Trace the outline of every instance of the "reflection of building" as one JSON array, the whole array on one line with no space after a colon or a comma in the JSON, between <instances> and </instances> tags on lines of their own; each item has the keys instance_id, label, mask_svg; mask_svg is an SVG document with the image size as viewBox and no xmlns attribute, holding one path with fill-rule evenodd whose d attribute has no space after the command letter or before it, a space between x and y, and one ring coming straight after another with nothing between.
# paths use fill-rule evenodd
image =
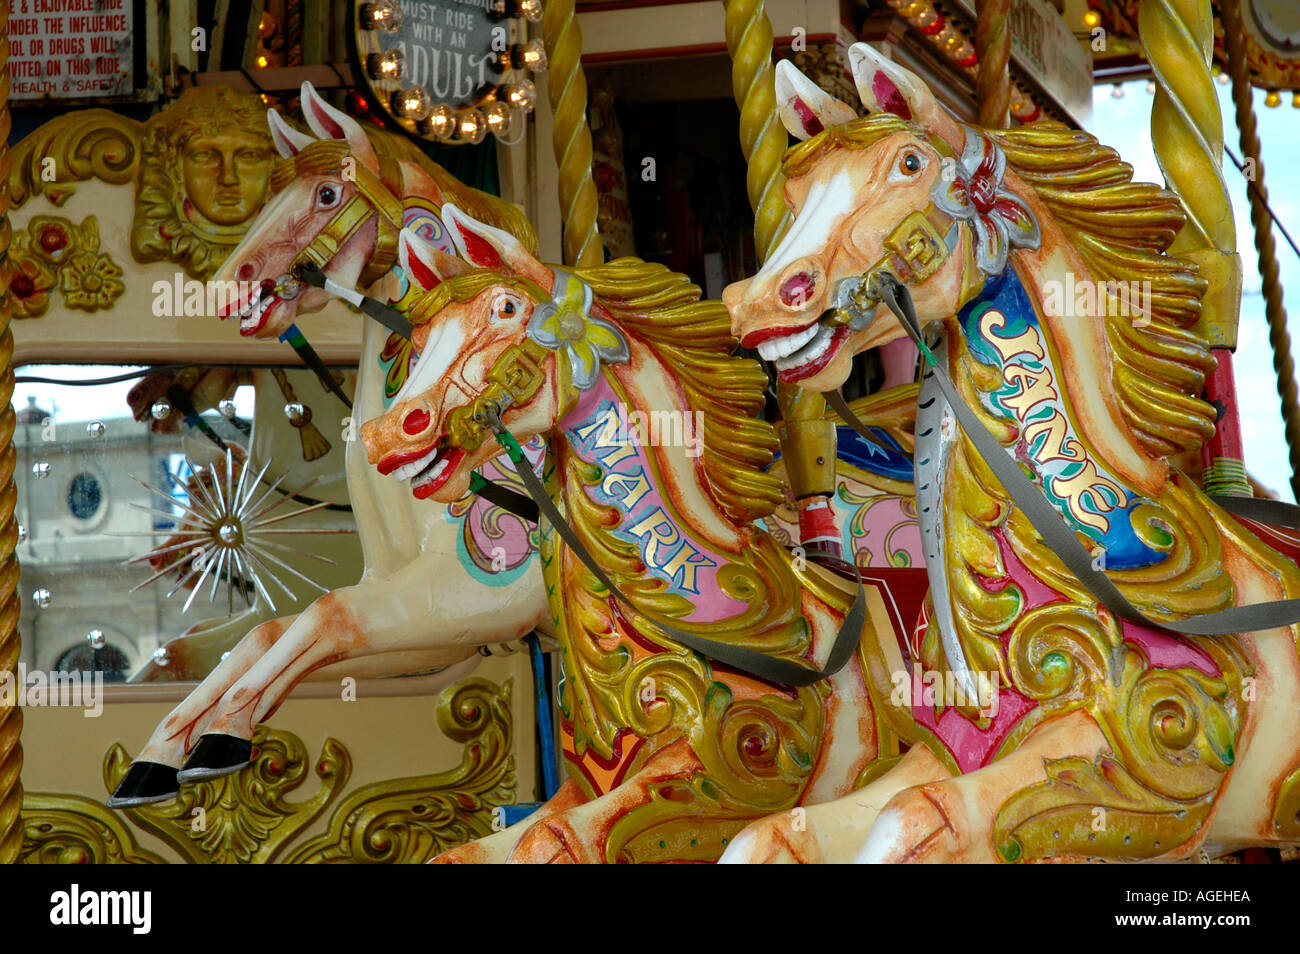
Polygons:
<instances>
[{"instance_id":1,"label":"reflection of building","mask_svg":"<svg viewBox=\"0 0 1300 954\"><path fill-rule=\"evenodd\" d=\"M181 601L165 599L169 586L149 586L132 595L128 590L154 573L147 563L124 566L127 560L148 550L151 538L124 534L172 530L175 520L139 508L165 511L170 507L133 478L159 487L168 485L167 470L176 471L183 445L178 435L154 434L147 425L126 417L106 417L97 421L60 421L38 408L32 398L19 416L14 441L17 450L18 520L26 531L26 541L20 545L23 657L29 668L52 669L61 661L80 666L93 658L109 678L126 675L152 653L159 641L182 631L206 614L194 610L181 617ZM94 629L104 633L105 646L95 653L86 636ZM218 608L225 615L224 600Z\"/></svg>"}]
</instances>

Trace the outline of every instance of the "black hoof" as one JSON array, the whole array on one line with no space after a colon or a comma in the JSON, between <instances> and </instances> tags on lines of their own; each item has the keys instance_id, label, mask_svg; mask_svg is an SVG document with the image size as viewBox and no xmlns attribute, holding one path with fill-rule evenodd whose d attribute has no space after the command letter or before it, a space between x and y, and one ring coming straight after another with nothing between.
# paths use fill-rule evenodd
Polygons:
<instances>
[{"instance_id":1,"label":"black hoof","mask_svg":"<svg viewBox=\"0 0 1300 954\"><path fill-rule=\"evenodd\" d=\"M165 801L174 797L179 793L178 772L174 767L147 761L134 761L106 803L109 808L129 807Z\"/></svg>"},{"instance_id":2,"label":"black hoof","mask_svg":"<svg viewBox=\"0 0 1300 954\"><path fill-rule=\"evenodd\" d=\"M202 735L176 777L181 784L224 776L238 771L250 763L252 755L252 745L250 741L226 734L206 734Z\"/></svg>"}]
</instances>

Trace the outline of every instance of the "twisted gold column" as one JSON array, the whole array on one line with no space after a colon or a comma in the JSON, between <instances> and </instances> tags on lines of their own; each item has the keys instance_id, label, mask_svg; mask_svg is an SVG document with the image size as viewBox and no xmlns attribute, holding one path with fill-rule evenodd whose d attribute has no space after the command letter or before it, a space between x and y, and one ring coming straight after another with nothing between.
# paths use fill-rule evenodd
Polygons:
<instances>
[{"instance_id":1,"label":"twisted gold column","mask_svg":"<svg viewBox=\"0 0 1300 954\"><path fill-rule=\"evenodd\" d=\"M781 159L788 145L788 135L781 122L776 107L772 58L774 37L771 23L765 12L764 0L724 0L726 42L733 64L732 77L733 95L740 110L740 140L747 165L747 191L755 217L755 249L761 264L789 227L789 215L783 196L784 178L780 170Z\"/></svg>"},{"instance_id":2,"label":"twisted gold column","mask_svg":"<svg viewBox=\"0 0 1300 954\"><path fill-rule=\"evenodd\" d=\"M14 387L12 360L14 344L9 324L11 316L9 290L11 272L7 256L11 235L8 213L10 202L8 183L11 162L7 146L11 125L8 97L10 92L8 31L10 7L8 0L0 0L0 402L4 405L0 415L0 673L16 674L21 645L17 627L20 605L18 590L19 565L14 549L17 542L15 468L16 454L13 444L15 417L11 404ZM21 743L22 710L16 705L7 706L0 701L0 864L16 861L23 841L20 814L22 801L21 770L23 761Z\"/></svg>"},{"instance_id":3,"label":"twisted gold column","mask_svg":"<svg viewBox=\"0 0 1300 954\"><path fill-rule=\"evenodd\" d=\"M1281 402L1290 463L1293 471L1291 481L1293 491L1300 500L1300 398L1297 393L1296 370L1293 358L1270 214L1267 207L1267 192L1251 89L1239 0L1226 0L1221 5L1221 15L1232 85L1232 90L1243 161L1254 166L1254 189L1248 189L1255 244L1257 250L1278 391Z\"/></svg>"},{"instance_id":4,"label":"twisted gold column","mask_svg":"<svg viewBox=\"0 0 1300 954\"><path fill-rule=\"evenodd\" d=\"M980 125L986 128L1006 128L1011 124L1009 111L1011 95L1009 70L1010 42L1009 16L1010 0L976 0L977 24L975 42L977 61L976 88Z\"/></svg>"},{"instance_id":5,"label":"twisted gold column","mask_svg":"<svg viewBox=\"0 0 1300 954\"><path fill-rule=\"evenodd\" d=\"M1213 15L1210 0L1144 0L1139 9L1139 35L1157 83L1151 116L1152 143L1168 188L1179 196L1188 218L1168 251L1195 264L1208 283L1200 318L1193 330L1212 345L1219 367L1206 383L1206 398L1224 409L1214 435L1202 451L1203 483L1209 493L1250 495L1241 456L1239 420L1232 371L1232 350L1236 347L1241 274L1232 209L1222 169L1223 147L1222 117L1210 68L1213 54Z\"/></svg>"},{"instance_id":6,"label":"twisted gold column","mask_svg":"<svg viewBox=\"0 0 1300 954\"><path fill-rule=\"evenodd\" d=\"M559 169L558 191L563 219L563 255L565 264L581 266L598 265L604 260L597 224L598 198L592 175L592 139L587 120L587 84L581 64L582 34L576 15L574 0L545 0L542 30L548 61L548 92L554 119L552 138L554 153Z\"/></svg>"}]
</instances>

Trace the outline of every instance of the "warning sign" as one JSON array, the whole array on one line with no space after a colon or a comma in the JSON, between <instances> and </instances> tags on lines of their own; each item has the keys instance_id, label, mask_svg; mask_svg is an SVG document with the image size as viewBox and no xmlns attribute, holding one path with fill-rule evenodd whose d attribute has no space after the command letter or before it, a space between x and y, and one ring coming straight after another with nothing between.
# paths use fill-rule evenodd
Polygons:
<instances>
[{"instance_id":1,"label":"warning sign","mask_svg":"<svg viewBox=\"0 0 1300 954\"><path fill-rule=\"evenodd\" d=\"M70 99L131 96L133 89L132 0L13 0L9 24L12 100L51 98Z\"/></svg>"}]
</instances>

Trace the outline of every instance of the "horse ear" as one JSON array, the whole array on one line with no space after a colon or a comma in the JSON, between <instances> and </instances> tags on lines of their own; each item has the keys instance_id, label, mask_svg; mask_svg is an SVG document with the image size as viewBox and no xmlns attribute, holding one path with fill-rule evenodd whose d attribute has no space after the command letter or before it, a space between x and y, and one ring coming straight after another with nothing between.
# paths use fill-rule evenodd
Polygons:
<instances>
[{"instance_id":1,"label":"horse ear","mask_svg":"<svg viewBox=\"0 0 1300 954\"><path fill-rule=\"evenodd\" d=\"M497 270L509 270L536 282L549 292L554 284L554 277L550 269L533 257L513 235L476 220L449 202L443 206L441 217L462 257L473 266Z\"/></svg>"},{"instance_id":2,"label":"horse ear","mask_svg":"<svg viewBox=\"0 0 1300 954\"><path fill-rule=\"evenodd\" d=\"M305 118L312 131L321 139L346 140L354 157L372 171L378 167L378 159L372 145L359 124L345 113L333 107L320 96L308 80L301 85L301 107Z\"/></svg>"},{"instance_id":3,"label":"horse ear","mask_svg":"<svg viewBox=\"0 0 1300 954\"><path fill-rule=\"evenodd\" d=\"M399 263L404 274L422 291L431 290L443 281L464 273L471 268L463 260L435 248L412 230L404 228L399 235Z\"/></svg>"},{"instance_id":4,"label":"horse ear","mask_svg":"<svg viewBox=\"0 0 1300 954\"><path fill-rule=\"evenodd\" d=\"M267 114L268 124L272 139L279 154L283 158L291 158L307 145L315 141L312 137L293 129L278 113L275 109L269 109Z\"/></svg>"},{"instance_id":5,"label":"horse ear","mask_svg":"<svg viewBox=\"0 0 1300 954\"><path fill-rule=\"evenodd\" d=\"M840 124L858 118L853 108L825 92L787 60L777 62L774 81L777 103L782 121L789 133L802 141L820 133L825 127Z\"/></svg>"},{"instance_id":6,"label":"horse ear","mask_svg":"<svg viewBox=\"0 0 1300 954\"><path fill-rule=\"evenodd\" d=\"M927 84L913 73L887 59L868 44L859 42L849 46L848 54L851 70L860 98L869 111L894 113L904 119L914 121L939 136L952 147L960 151L964 141L964 131L938 101Z\"/></svg>"}]
</instances>

